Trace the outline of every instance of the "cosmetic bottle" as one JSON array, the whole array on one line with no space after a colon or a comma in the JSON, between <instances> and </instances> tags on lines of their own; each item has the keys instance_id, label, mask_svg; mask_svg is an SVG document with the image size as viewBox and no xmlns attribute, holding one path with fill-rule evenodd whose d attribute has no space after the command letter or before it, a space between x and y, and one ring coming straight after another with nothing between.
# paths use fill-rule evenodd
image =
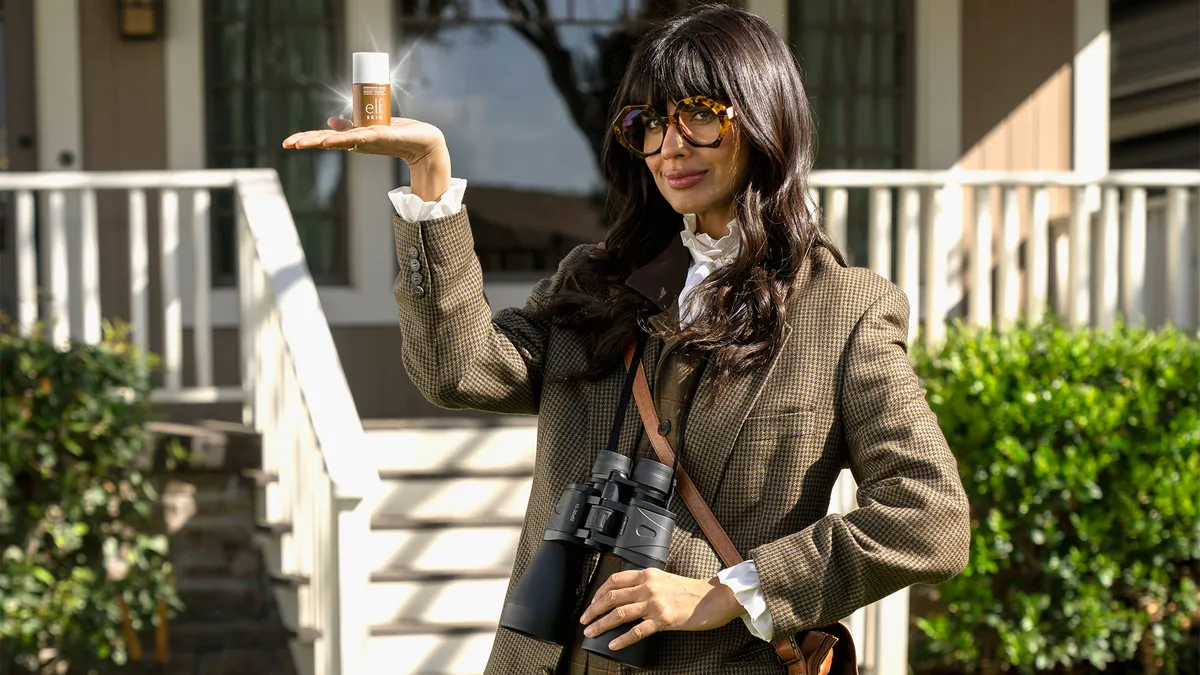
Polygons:
<instances>
[{"instance_id":1,"label":"cosmetic bottle","mask_svg":"<svg viewBox=\"0 0 1200 675\"><path fill-rule=\"evenodd\" d=\"M352 59L353 99L353 122L355 126L382 125L391 125L391 110L389 55L385 52L354 52Z\"/></svg>"}]
</instances>

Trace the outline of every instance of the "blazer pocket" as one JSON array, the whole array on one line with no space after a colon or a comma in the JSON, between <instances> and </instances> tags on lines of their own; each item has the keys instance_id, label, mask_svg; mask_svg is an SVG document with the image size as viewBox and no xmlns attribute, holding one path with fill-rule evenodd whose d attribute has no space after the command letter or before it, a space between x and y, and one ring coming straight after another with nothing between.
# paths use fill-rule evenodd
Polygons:
<instances>
[{"instance_id":1,"label":"blazer pocket","mask_svg":"<svg viewBox=\"0 0 1200 675\"><path fill-rule=\"evenodd\" d=\"M743 425L740 435L741 440L746 443L757 441L801 438L807 435L814 413L811 409L803 410L772 415L752 416L748 417Z\"/></svg>"}]
</instances>

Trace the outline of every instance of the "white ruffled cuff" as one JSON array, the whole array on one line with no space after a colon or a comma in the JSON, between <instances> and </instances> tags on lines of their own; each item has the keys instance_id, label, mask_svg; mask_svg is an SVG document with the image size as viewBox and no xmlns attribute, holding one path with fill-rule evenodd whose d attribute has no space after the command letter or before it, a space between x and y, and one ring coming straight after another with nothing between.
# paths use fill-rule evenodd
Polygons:
<instances>
[{"instance_id":1,"label":"white ruffled cuff","mask_svg":"<svg viewBox=\"0 0 1200 675\"><path fill-rule=\"evenodd\" d=\"M466 179L452 178L450 185L437 202L427 202L412 193L412 189L408 186L397 188L387 193L398 215L403 219L409 221L417 221L441 218L455 214L461 209L466 185Z\"/></svg>"},{"instance_id":2,"label":"white ruffled cuff","mask_svg":"<svg viewBox=\"0 0 1200 675\"><path fill-rule=\"evenodd\" d=\"M717 576L720 582L733 590L736 598L746 611L741 617L751 635L768 642L773 642L773 621L760 585L757 569L753 560L748 560L720 571Z\"/></svg>"}]
</instances>

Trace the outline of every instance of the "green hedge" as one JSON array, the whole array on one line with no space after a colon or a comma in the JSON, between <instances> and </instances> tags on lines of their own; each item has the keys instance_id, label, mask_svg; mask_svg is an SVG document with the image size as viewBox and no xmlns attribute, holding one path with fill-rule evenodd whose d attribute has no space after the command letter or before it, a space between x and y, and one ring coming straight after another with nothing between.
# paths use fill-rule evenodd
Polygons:
<instances>
[{"instance_id":1,"label":"green hedge","mask_svg":"<svg viewBox=\"0 0 1200 675\"><path fill-rule=\"evenodd\" d=\"M973 532L970 563L963 574L936 588L944 611L917 620L928 641L913 656L914 672L1089 672L1109 666L1109 672L1198 672L1196 633L1200 571L1200 340L1172 329L1155 332L1121 325L1110 331L1071 330L1052 321L998 332L953 326L945 345L934 353L913 351L931 405L956 456L972 508Z\"/></svg>"},{"instance_id":2,"label":"green hedge","mask_svg":"<svg viewBox=\"0 0 1200 675\"><path fill-rule=\"evenodd\" d=\"M123 597L132 617L132 627L140 632L153 624L160 599L176 607L179 602L171 584L166 537L155 533L154 508L157 496L148 478L134 468L136 460L148 453L145 425L149 417L149 380L123 333L108 327L102 345L73 344L61 351L37 334L24 338L0 321L0 673L40 672L49 662L65 661L73 672L90 672L128 659L117 600Z\"/></svg>"}]
</instances>

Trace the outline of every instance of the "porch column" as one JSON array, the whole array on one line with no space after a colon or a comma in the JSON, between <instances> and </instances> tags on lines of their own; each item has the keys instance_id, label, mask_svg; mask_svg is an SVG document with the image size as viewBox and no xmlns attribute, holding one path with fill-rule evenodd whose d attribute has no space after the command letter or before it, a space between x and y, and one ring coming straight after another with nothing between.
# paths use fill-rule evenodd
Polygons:
<instances>
[{"instance_id":1,"label":"porch column","mask_svg":"<svg viewBox=\"0 0 1200 675\"><path fill-rule=\"evenodd\" d=\"M1110 76L1110 36L1108 22L1108 3L1095 0L1075 0L1075 55L1073 61L1073 170L1087 174L1102 174L1109 170ZM1093 198L1089 198L1089 208L1094 210L1099 208L1099 192Z\"/></svg>"},{"instance_id":2,"label":"porch column","mask_svg":"<svg viewBox=\"0 0 1200 675\"><path fill-rule=\"evenodd\" d=\"M80 33L78 0L38 0L34 4L35 74L38 170L78 170L82 168L82 154L83 150Z\"/></svg>"}]
</instances>

